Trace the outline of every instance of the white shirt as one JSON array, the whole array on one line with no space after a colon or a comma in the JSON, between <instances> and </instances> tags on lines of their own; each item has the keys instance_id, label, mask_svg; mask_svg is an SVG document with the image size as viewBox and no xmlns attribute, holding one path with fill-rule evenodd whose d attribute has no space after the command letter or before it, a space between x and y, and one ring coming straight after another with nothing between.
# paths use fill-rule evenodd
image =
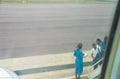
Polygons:
<instances>
[{"instance_id":1,"label":"white shirt","mask_svg":"<svg viewBox=\"0 0 120 79\"><path fill-rule=\"evenodd\" d=\"M100 46L98 44L97 46L97 50L98 48L100 52L102 51Z\"/></svg>"},{"instance_id":2,"label":"white shirt","mask_svg":"<svg viewBox=\"0 0 120 79\"><path fill-rule=\"evenodd\" d=\"M94 49L93 47L91 50L92 55L93 53L93 58L95 58L98 52L98 48Z\"/></svg>"}]
</instances>

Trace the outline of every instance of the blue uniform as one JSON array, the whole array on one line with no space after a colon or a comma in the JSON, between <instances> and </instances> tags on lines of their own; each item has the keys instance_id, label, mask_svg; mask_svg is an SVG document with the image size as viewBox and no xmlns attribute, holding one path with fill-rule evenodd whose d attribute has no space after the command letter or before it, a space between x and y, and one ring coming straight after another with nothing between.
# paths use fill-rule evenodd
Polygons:
<instances>
[{"instance_id":1,"label":"blue uniform","mask_svg":"<svg viewBox=\"0 0 120 79\"><path fill-rule=\"evenodd\" d=\"M99 45L100 48L98 53L99 55L100 56L96 58L100 59L104 56L105 46L105 45L102 41Z\"/></svg>"},{"instance_id":2,"label":"blue uniform","mask_svg":"<svg viewBox=\"0 0 120 79\"><path fill-rule=\"evenodd\" d=\"M74 56L76 57L75 62L75 73L79 75L81 75L83 71L83 51L81 50L74 50Z\"/></svg>"}]
</instances>

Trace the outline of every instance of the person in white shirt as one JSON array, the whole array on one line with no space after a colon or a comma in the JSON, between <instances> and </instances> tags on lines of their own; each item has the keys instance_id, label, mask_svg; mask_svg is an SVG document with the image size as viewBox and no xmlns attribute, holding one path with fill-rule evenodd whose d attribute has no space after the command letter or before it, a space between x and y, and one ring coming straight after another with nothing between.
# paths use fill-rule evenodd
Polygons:
<instances>
[{"instance_id":1,"label":"person in white shirt","mask_svg":"<svg viewBox=\"0 0 120 79\"><path fill-rule=\"evenodd\" d=\"M97 53L99 53L99 45L98 47L96 43L93 43L92 46L91 52L91 56L93 59L93 64L95 64L97 62L96 57ZM94 67L95 70L98 66L98 65L97 63Z\"/></svg>"},{"instance_id":2,"label":"person in white shirt","mask_svg":"<svg viewBox=\"0 0 120 79\"><path fill-rule=\"evenodd\" d=\"M94 60L98 52L98 46L94 43L92 44L91 55L93 59Z\"/></svg>"}]
</instances>

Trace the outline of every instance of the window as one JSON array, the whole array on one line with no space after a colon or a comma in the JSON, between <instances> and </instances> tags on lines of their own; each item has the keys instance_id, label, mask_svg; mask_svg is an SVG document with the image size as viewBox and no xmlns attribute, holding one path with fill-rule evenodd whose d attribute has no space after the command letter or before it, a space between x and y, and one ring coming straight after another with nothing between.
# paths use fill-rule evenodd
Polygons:
<instances>
[{"instance_id":1,"label":"window","mask_svg":"<svg viewBox=\"0 0 120 79\"><path fill-rule=\"evenodd\" d=\"M0 8L0 66L4 68L9 69L17 74L20 78L21 79L32 79L36 78L41 79L46 79L50 78L55 79L70 79L74 78L75 74L75 59L73 54L76 47L79 42L83 43L83 47L82 49L85 55L83 59L84 64L83 71L81 77L88 78L100 77L100 73L105 53L103 55L97 62L93 63L92 52L91 54L92 44L96 43L96 39L99 38L103 43L105 37L109 38L109 35L115 11L116 6L118 2L117 0L0 0L1 1ZM93 67L97 65L98 65L95 70ZM98 48L97 51L102 51L101 47L100 50ZM106 48L105 46L104 48L104 53L105 52Z\"/></svg>"}]
</instances>

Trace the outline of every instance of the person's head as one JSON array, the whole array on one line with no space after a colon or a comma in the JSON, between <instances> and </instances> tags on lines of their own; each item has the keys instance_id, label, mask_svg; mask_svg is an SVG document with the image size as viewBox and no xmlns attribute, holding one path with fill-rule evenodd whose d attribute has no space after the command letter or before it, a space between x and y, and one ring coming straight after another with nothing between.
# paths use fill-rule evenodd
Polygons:
<instances>
[{"instance_id":1,"label":"person's head","mask_svg":"<svg viewBox=\"0 0 120 79\"><path fill-rule=\"evenodd\" d=\"M106 35L104 38L104 43L106 44L108 40L108 37Z\"/></svg>"},{"instance_id":2,"label":"person's head","mask_svg":"<svg viewBox=\"0 0 120 79\"><path fill-rule=\"evenodd\" d=\"M97 47L96 43L93 43L92 46L95 50Z\"/></svg>"},{"instance_id":3,"label":"person's head","mask_svg":"<svg viewBox=\"0 0 120 79\"><path fill-rule=\"evenodd\" d=\"M100 38L98 38L97 37L96 42L98 45L102 42Z\"/></svg>"},{"instance_id":4,"label":"person's head","mask_svg":"<svg viewBox=\"0 0 120 79\"><path fill-rule=\"evenodd\" d=\"M80 43L77 45L77 49L82 49L82 43Z\"/></svg>"}]
</instances>

